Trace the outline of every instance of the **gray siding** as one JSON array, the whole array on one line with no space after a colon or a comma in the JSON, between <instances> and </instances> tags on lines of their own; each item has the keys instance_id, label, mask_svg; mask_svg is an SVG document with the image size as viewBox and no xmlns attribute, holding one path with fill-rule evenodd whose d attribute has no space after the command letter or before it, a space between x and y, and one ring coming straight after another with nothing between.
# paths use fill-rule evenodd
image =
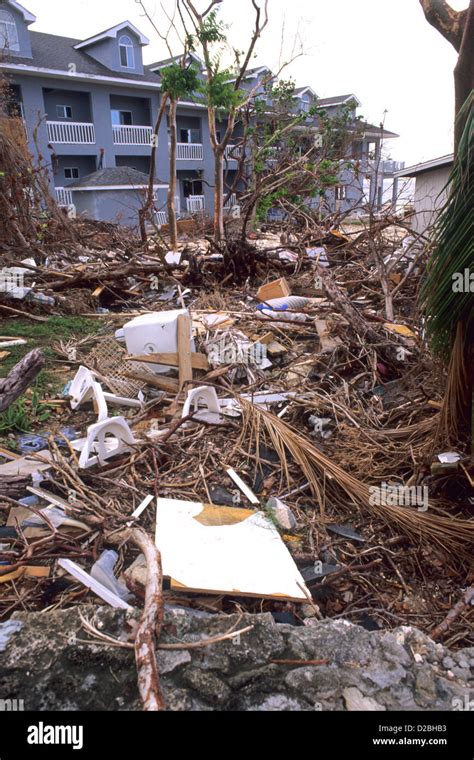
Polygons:
<instances>
[{"instance_id":1,"label":"gray siding","mask_svg":"<svg viewBox=\"0 0 474 760\"><path fill-rule=\"evenodd\" d=\"M143 191L131 189L110 191L105 190L91 191L73 191L73 199L77 213L89 218L101 221L110 221L134 228L138 226L138 211L143 203Z\"/></svg>"},{"instance_id":2,"label":"gray siding","mask_svg":"<svg viewBox=\"0 0 474 760\"><path fill-rule=\"evenodd\" d=\"M150 98L129 97L117 94L117 95L110 95L110 110L130 111L132 114L132 122L134 125L149 126L151 125Z\"/></svg>"},{"instance_id":3,"label":"gray siding","mask_svg":"<svg viewBox=\"0 0 474 760\"><path fill-rule=\"evenodd\" d=\"M97 167L96 162L96 156L91 156L71 155L69 156L58 156L53 165L53 169L54 183L56 187L66 186L75 180L73 179L66 179L64 175L64 169L74 167L79 169L79 179L95 171Z\"/></svg>"},{"instance_id":4,"label":"gray siding","mask_svg":"<svg viewBox=\"0 0 474 760\"><path fill-rule=\"evenodd\" d=\"M111 70L121 72L128 72L138 74L143 74L144 70L142 56L142 49L136 36L131 30L125 29L117 34L117 38L107 38L91 45L83 49L90 55ZM127 36L132 40L134 47L134 60L135 66L133 69L120 66L119 41L122 36Z\"/></svg>"},{"instance_id":5,"label":"gray siding","mask_svg":"<svg viewBox=\"0 0 474 760\"><path fill-rule=\"evenodd\" d=\"M8 50L8 56L15 56L31 58L32 54L28 27L23 18L22 14L8 4L0 0L0 9L8 12L12 17L16 25L20 50L18 51Z\"/></svg>"},{"instance_id":6,"label":"gray siding","mask_svg":"<svg viewBox=\"0 0 474 760\"><path fill-rule=\"evenodd\" d=\"M92 122L92 114L89 94L85 92L61 89L55 89L49 90L43 89L44 108L45 114L50 121L59 121ZM72 119L65 119L57 115L56 108L57 105L67 105L72 107Z\"/></svg>"}]
</instances>

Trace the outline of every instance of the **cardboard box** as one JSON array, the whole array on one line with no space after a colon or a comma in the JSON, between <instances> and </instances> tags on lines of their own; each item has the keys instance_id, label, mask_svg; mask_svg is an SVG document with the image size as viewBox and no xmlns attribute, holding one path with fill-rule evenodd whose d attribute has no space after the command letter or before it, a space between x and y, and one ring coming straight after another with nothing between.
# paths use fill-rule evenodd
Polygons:
<instances>
[{"instance_id":1,"label":"cardboard box","mask_svg":"<svg viewBox=\"0 0 474 760\"><path fill-rule=\"evenodd\" d=\"M290 295L290 288L285 278L280 278L260 287L257 293L257 297L262 303L276 298L283 298Z\"/></svg>"}]
</instances>

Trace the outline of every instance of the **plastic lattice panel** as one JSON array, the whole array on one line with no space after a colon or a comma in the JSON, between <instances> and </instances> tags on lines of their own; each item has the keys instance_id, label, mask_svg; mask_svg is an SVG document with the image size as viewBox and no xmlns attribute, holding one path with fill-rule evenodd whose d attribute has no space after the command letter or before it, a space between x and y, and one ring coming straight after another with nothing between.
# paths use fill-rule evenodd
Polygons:
<instances>
[{"instance_id":1,"label":"plastic lattice panel","mask_svg":"<svg viewBox=\"0 0 474 760\"><path fill-rule=\"evenodd\" d=\"M113 338L107 338L98 343L95 347L87 356L85 362L89 369L95 370L103 376L103 381L114 394L129 397L134 397L146 386L146 382L129 378L127 374L137 371L143 374L147 374L153 377L153 373L142 363L124 360L128 352Z\"/></svg>"}]
</instances>

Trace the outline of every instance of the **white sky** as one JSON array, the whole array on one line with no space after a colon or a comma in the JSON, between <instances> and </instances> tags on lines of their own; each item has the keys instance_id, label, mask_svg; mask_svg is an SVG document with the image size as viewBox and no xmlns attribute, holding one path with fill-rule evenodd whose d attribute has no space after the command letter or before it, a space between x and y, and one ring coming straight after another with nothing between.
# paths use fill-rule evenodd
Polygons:
<instances>
[{"instance_id":1,"label":"white sky","mask_svg":"<svg viewBox=\"0 0 474 760\"><path fill-rule=\"evenodd\" d=\"M454 103L453 72L457 55L450 44L426 22L418 0L269 0L270 22L262 36L252 65L265 64L274 69L279 66L282 30L284 24L284 49L282 61L289 60L297 32L303 42L304 54L291 63L281 76L294 78L298 86L309 85L322 97L354 92L362 103L359 113L377 125L385 117L385 128L400 134L400 138L389 142L387 147L392 159L405 160L408 165L452 152ZM134 0L20 0L39 20L30 29L79 38L85 38L127 19L136 25L151 41L144 54L146 64L167 56L167 52ZM220 13L229 25L228 36L232 44L244 48L253 21L251 0L223 0ZM159 0L147 0L147 7L161 28L164 23ZM467 7L468 0L449 0L456 11ZM205 9L207 0L196 0L197 8ZM170 8L170 0L165 0L166 7Z\"/></svg>"}]
</instances>

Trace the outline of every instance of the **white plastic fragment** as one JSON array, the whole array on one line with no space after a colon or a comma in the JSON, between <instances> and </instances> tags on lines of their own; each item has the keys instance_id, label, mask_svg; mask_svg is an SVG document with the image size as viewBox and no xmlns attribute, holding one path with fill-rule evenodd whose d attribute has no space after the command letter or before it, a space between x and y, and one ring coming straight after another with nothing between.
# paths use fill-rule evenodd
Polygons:
<instances>
[{"instance_id":1,"label":"white plastic fragment","mask_svg":"<svg viewBox=\"0 0 474 760\"><path fill-rule=\"evenodd\" d=\"M83 469L91 467L98 463L104 464L106 460L121 453L132 451L131 446L136 442L134 437L126 420L122 417L115 417L113 418L104 420L89 426L86 439L83 441L81 454L79 460L79 468ZM111 437L106 442L107 435Z\"/></svg>"},{"instance_id":2,"label":"white plastic fragment","mask_svg":"<svg viewBox=\"0 0 474 760\"><path fill-rule=\"evenodd\" d=\"M128 590L125 584L119 581L114 574L114 568L118 560L118 554L113 550L104 550L97 561L92 566L90 575L96 581L100 583L122 599L126 601L132 598L132 594Z\"/></svg>"},{"instance_id":3,"label":"white plastic fragment","mask_svg":"<svg viewBox=\"0 0 474 760\"><path fill-rule=\"evenodd\" d=\"M193 410L195 419L197 420L204 415L206 419L209 419L209 414L214 415L220 420L220 409L219 402L216 391L213 387L207 386L200 386L189 391L185 402L183 406L182 417L189 415ZM199 404L206 406L206 412L199 412ZM192 425L192 422L184 423L183 428Z\"/></svg>"},{"instance_id":4,"label":"white plastic fragment","mask_svg":"<svg viewBox=\"0 0 474 760\"><path fill-rule=\"evenodd\" d=\"M148 495L139 505L133 512L131 518L138 519L143 512L155 497L152 495ZM132 521L127 522L127 526L131 526L133 523L133 519Z\"/></svg>"},{"instance_id":5,"label":"white plastic fragment","mask_svg":"<svg viewBox=\"0 0 474 760\"><path fill-rule=\"evenodd\" d=\"M92 590L99 597L115 608L125 609L129 610L134 609L126 601L122 599L101 583L96 580L78 565L72 561L67 559L58 559L58 565L84 585Z\"/></svg>"},{"instance_id":6,"label":"white plastic fragment","mask_svg":"<svg viewBox=\"0 0 474 760\"><path fill-rule=\"evenodd\" d=\"M235 471L235 470L229 467L226 471L227 473L244 494L251 503L255 505L260 503L258 498L256 496Z\"/></svg>"}]
</instances>

